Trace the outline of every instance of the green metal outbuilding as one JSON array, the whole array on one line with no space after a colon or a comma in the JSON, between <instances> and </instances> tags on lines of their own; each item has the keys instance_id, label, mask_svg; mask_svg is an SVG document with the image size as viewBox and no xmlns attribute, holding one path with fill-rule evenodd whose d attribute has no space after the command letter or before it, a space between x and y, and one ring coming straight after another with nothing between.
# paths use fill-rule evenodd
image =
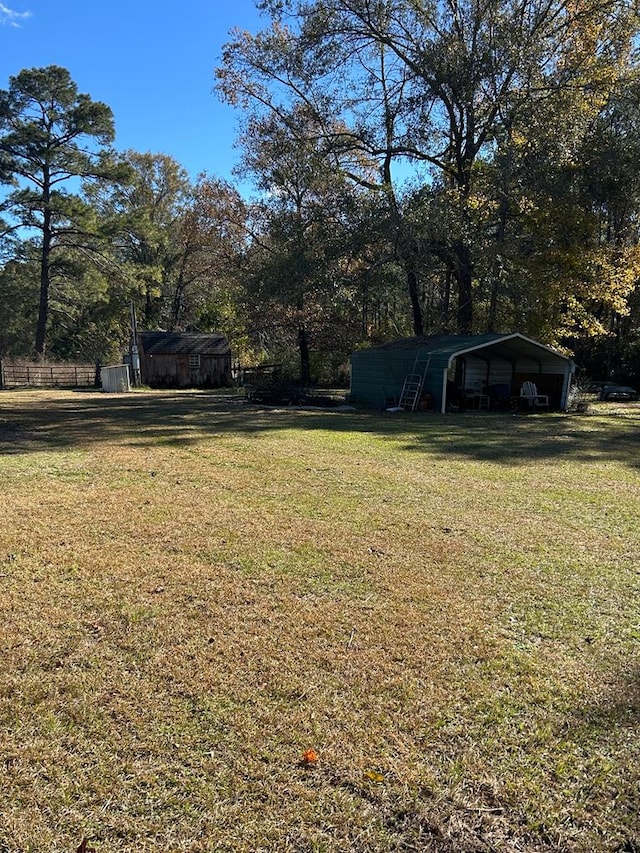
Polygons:
<instances>
[{"instance_id":1,"label":"green metal outbuilding","mask_svg":"<svg viewBox=\"0 0 640 853\"><path fill-rule=\"evenodd\" d=\"M409 377L419 377L420 391L415 406L402 408L430 409L441 413L462 408L494 409L508 408L513 400L518 400L523 383L535 383L538 395L546 395L550 409L565 410L574 367L571 359L554 349L518 333L457 336L414 337L398 340L352 354L350 401L383 409L404 404L404 390Z\"/></svg>"}]
</instances>

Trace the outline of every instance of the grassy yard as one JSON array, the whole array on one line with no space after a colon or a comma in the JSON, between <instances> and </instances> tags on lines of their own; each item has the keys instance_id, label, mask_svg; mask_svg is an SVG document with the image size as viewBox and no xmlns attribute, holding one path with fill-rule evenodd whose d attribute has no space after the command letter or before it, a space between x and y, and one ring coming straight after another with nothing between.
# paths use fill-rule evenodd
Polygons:
<instances>
[{"instance_id":1,"label":"grassy yard","mask_svg":"<svg viewBox=\"0 0 640 853\"><path fill-rule=\"evenodd\" d=\"M435 851L443 853L640 850L640 404L594 405L587 415L397 415L250 408L234 399L203 393L139 393L128 395L28 391L0 393L0 853L73 853L83 843L101 853L233 851Z\"/></svg>"}]
</instances>

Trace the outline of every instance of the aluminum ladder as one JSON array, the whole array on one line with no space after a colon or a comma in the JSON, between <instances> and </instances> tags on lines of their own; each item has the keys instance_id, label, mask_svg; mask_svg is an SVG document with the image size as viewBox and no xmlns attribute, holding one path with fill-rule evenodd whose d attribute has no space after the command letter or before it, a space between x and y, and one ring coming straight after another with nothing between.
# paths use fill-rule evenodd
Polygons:
<instances>
[{"instance_id":1,"label":"aluminum ladder","mask_svg":"<svg viewBox=\"0 0 640 853\"><path fill-rule=\"evenodd\" d=\"M406 376L399 400L398 406L406 411L415 411L422 392L427 371L431 360L430 355L425 361L420 359L419 351L414 361L412 372Z\"/></svg>"}]
</instances>

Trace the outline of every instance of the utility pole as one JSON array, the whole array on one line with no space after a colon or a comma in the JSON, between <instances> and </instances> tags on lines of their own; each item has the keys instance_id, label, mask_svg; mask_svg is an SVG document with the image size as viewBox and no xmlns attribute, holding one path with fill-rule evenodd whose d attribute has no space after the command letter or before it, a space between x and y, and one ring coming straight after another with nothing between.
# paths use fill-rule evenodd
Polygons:
<instances>
[{"instance_id":1,"label":"utility pole","mask_svg":"<svg viewBox=\"0 0 640 853\"><path fill-rule=\"evenodd\" d=\"M131 357L132 383L134 387L140 387L141 382L140 369L140 359L138 347L137 326L134 301L131 299L131 326L132 334Z\"/></svg>"}]
</instances>

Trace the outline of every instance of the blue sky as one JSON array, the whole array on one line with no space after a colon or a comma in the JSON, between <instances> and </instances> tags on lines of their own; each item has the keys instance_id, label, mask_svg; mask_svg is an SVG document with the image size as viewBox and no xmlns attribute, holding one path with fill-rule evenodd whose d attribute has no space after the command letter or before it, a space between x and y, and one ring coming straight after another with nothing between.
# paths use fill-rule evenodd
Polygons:
<instances>
[{"instance_id":1,"label":"blue sky","mask_svg":"<svg viewBox=\"0 0 640 853\"><path fill-rule=\"evenodd\" d=\"M212 91L215 67L232 26L256 32L264 23L251 0L184 0L180 3L160 3L149 0L103 0L102 4L80 0L0 0L0 88L8 88L9 78L25 68L59 65L68 69L80 92L109 105L115 114L116 148L172 155L194 178L201 172L229 179L238 154L233 149L238 117L232 109L220 103Z\"/></svg>"}]
</instances>

